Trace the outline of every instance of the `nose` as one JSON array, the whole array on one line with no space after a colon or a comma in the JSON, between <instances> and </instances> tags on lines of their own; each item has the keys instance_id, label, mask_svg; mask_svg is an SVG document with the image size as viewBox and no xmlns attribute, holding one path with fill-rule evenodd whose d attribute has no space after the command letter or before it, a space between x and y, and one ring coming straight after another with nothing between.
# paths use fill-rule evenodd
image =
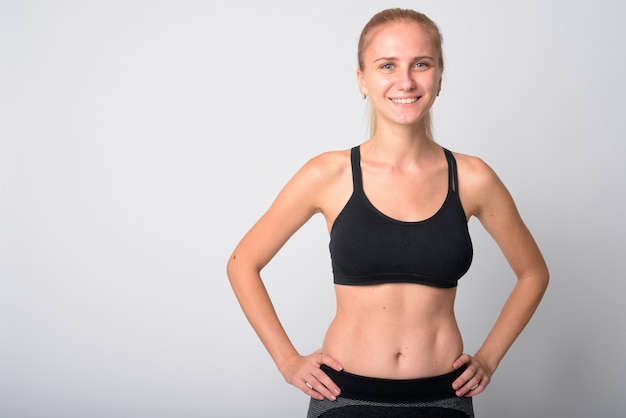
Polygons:
<instances>
[{"instance_id":1,"label":"nose","mask_svg":"<svg viewBox=\"0 0 626 418\"><path fill-rule=\"evenodd\" d=\"M398 86L399 90L405 91L409 91L415 89L416 85L413 75L410 68L399 72Z\"/></svg>"}]
</instances>

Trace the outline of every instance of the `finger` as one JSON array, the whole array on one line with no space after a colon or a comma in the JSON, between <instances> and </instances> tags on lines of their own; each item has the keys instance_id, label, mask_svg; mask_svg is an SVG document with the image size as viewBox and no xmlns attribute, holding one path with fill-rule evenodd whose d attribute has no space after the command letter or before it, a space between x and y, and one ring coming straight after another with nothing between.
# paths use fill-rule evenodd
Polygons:
<instances>
[{"instance_id":1,"label":"finger","mask_svg":"<svg viewBox=\"0 0 626 418\"><path fill-rule=\"evenodd\" d=\"M317 379L316 382L309 385L314 392L316 399L322 400L326 398L332 401L336 401L336 395Z\"/></svg>"},{"instance_id":2,"label":"finger","mask_svg":"<svg viewBox=\"0 0 626 418\"><path fill-rule=\"evenodd\" d=\"M475 373L473 370L468 367L453 383L452 385L454 390L458 390L462 388L468 381L474 377Z\"/></svg>"},{"instance_id":3,"label":"finger","mask_svg":"<svg viewBox=\"0 0 626 418\"><path fill-rule=\"evenodd\" d=\"M477 395L483 392L486 388L490 382L491 378L480 369L471 379L467 380L465 384L460 387L456 392L457 396L464 396L469 397Z\"/></svg>"},{"instance_id":4,"label":"finger","mask_svg":"<svg viewBox=\"0 0 626 418\"><path fill-rule=\"evenodd\" d=\"M303 381L301 386L299 385L300 389L307 394L315 399L322 400L326 398L333 401L336 400L336 395L338 395L339 390L337 387L327 375L320 370L319 373L311 374ZM326 385L331 386L330 390Z\"/></svg>"},{"instance_id":5,"label":"finger","mask_svg":"<svg viewBox=\"0 0 626 418\"><path fill-rule=\"evenodd\" d=\"M468 365L468 366L463 372L453 383L453 389L457 391L458 396L462 396L466 392L472 387L480 382L480 377L477 372L472 365ZM462 391L461 395L458 394ZM471 381L471 383L468 387L468 385Z\"/></svg>"},{"instance_id":6,"label":"finger","mask_svg":"<svg viewBox=\"0 0 626 418\"><path fill-rule=\"evenodd\" d=\"M319 400L323 400L325 397L314 388L313 384L310 383L305 381L301 381L297 386L299 389L312 398Z\"/></svg>"},{"instance_id":7,"label":"finger","mask_svg":"<svg viewBox=\"0 0 626 418\"><path fill-rule=\"evenodd\" d=\"M471 363L472 358L469 354L463 353L458 359L454 361L453 366L454 369L458 369L462 367L463 365Z\"/></svg>"},{"instance_id":8,"label":"finger","mask_svg":"<svg viewBox=\"0 0 626 418\"><path fill-rule=\"evenodd\" d=\"M479 394L482 393L485 389L488 383L489 379L485 377L478 383L472 385L472 381L467 383L466 388L470 388L466 391L461 395L457 395L460 396L471 397Z\"/></svg>"},{"instance_id":9,"label":"finger","mask_svg":"<svg viewBox=\"0 0 626 418\"><path fill-rule=\"evenodd\" d=\"M320 369L315 372L315 377L319 383L320 383L321 387L315 387L316 390L329 399L334 400L340 393L340 389L330 377Z\"/></svg>"},{"instance_id":10,"label":"finger","mask_svg":"<svg viewBox=\"0 0 626 418\"><path fill-rule=\"evenodd\" d=\"M341 390L333 381L319 366L325 365L337 371L342 370L342 365L332 357L320 351L315 352L307 357L308 361L307 372L301 378L297 386L304 392L313 398L321 400L327 398L335 401Z\"/></svg>"},{"instance_id":11,"label":"finger","mask_svg":"<svg viewBox=\"0 0 626 418\"><path fill-rule=\"evenodd\" d=\"M343 370L343 366L339 362L329 355L324 353L320 353L320 364L324 364L332 368L337 371L339 371Z\"/></svg>"},{"instance_id":12,"label":"finger","mask_svg":"<svg viewBox=\"0 0 626 418\"><path fill-rule=\"evenodd\" d=\"M465 396L467 396L470 392L475 391L479 388L480 383L480 379L475 376L465 382L456 392L456 395L460 397Z\"/></svg>"},{"instance_id":13,"label":"finger","mask_svg":"<svg viewBox=\"0 0 626 418\"><path fill-rule=\"evenodd\" d=\"M470 392L467 393L466 396L474 396L484 391L490 382L491 378L487 375L485 373L477 386L471 388Z\"/></svg>"}]
</instances>

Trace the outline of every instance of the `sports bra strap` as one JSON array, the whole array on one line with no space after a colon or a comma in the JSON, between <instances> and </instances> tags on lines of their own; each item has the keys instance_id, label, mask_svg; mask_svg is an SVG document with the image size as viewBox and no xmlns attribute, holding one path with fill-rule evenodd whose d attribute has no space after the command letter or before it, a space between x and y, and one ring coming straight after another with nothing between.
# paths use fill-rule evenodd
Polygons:
<instances>
[{"instance_id":1,"label":"sports bra strap","mask_svg":"<svg viewBox=\"0 0 626 418\"><path fill-rule=\"evenodd\" d=\"M360 164L360 146L356 146L351 149L351 161L353 184L354 191L362 191L362 174ZM448 190L455 193L457 192L458 184L458 177L456 161L452 153L447 148L443 148L448 164Z\"/></svg>"},{"instance_id":2,"label":"sports bra strap","mask_svg":"<svg viewBox=\"0 0 626 418\"><path fill-rule=\"evenodd\" d=\"M449 191L457 193L458 180L458 176L457 172L456 161L454 157L450 151L445 148L443 148L448 164L448 187Z\"/></svg>"},{"instance_id":3,"label":"sports bra strap","mask_svg":"<svg viewBox=\"0 0 626 418\"><path fill-rule=\"evenodd\" d=\"M356 146L351 149L351 161L352 169L353 187L354 191L362 191L362 176L360 164L360 146Z\"/></svg>"}]
</instances>

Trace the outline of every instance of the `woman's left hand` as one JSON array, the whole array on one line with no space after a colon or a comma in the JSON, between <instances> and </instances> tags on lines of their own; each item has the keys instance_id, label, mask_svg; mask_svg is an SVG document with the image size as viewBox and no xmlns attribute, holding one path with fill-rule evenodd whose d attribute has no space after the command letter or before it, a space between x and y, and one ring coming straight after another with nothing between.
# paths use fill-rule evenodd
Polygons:
<instances>
[{"instance_id":1,"label":"woman's left hand","mask_svg":"<svg viewBox=\"0 0 626 418\"><path fill-rule=\"evenodd\" d=\"M453 364L454 369L459 369L465 365L466 369L453 383L452 387L456 391L456 395L460 397L471 397L483 392L489 383L490 382L493 371L489 370L486 363L480 359L465 353L464 352Z\"/></svg>"}]
</instances>

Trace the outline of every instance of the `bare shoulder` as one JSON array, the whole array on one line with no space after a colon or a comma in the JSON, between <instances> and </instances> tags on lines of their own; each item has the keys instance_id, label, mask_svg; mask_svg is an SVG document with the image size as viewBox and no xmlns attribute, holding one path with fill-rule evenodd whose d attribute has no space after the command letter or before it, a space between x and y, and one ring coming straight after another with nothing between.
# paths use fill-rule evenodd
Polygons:
<instances>
[{"instance_id":1,"label":"bare shoulder","mask_svg":"<svg viewBox=\"0 0 626 418\"><path fill-rule=\"evenodd\" d=\"M294 199L297 199L301 204L306 205L312 208L314 212L324 212L329 200L333 200L333 196L337 196L338 190L345 188L350 178L350 150L344 150L342 151L331 151L323 153L312 158L304 164L291 180L285 187L280 195L290 196Z\"/></svg>"},{"instance_id":2,"label":"bare shoulder","mask_svg":"<svg viewBox=\"0 0 626 418\"><path fill-rule=\"evenodd\" d=\"M311 159L302 167L301 172L313 181L320 181L327 184L329 180L331 180L344 173L350 168L350 150L340 150L338 151L331 151L325 152L316 156Z\"/></svg>"},{"instance_id":3,"label":"bare shoulder","mask_svg":"<svg viewBox=\"0 0 626 418\"><path fill-rule=\"evenodd\" d=\"M321 212L324 216L328 224L331 225L334 219L340 211L352 192L352 180L350 156L350 150L331 151L323 153L309 160L302 168L298 174L306 179L301 184L300 190L307 190L307 197L315 208L315 212Z\"/></svg>"},{"instance_id":4,"label":"bare shoulder","mask_svg":"<svg viewBox=\"0 0 626 418\"><path fill-rule=\"evenodd\" d=\"M494 171L484 160L479 157L470 155L453 152L455 158L457 162L460 183L462 182L464 187L479 186L484 186L494 181L498 181L498 177Z\"/></svg>"},{"instance_id":5,"label":"bare shoulder","mask_svg":"<svg viewBox=\"0 0 626 418\"><path fill-rule=\"evenodd\" d=\"M493 169L482 159L478 157L454 152L454 155L457 162L459 183L459 191L463 205L468 215L478 215L487 202L492 199L506 197L504 198L511 199L506 188Z\"/></svg>"}]
</instances>

